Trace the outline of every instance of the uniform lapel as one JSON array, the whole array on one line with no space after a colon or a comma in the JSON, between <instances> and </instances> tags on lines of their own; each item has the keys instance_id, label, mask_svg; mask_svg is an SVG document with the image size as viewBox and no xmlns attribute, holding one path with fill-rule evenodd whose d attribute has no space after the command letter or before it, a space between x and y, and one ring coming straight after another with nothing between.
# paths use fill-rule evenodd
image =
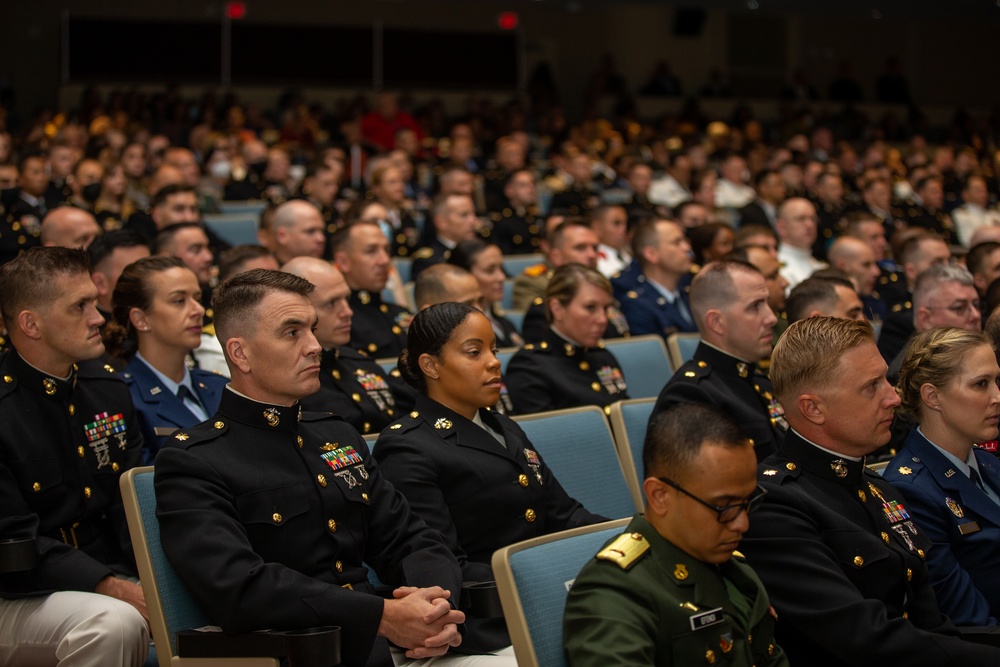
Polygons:
<instances>
[{"instance_id":1,"label":"uniform lapel","mask_svg":"<svg viewBox=\"0 0 1000 667\"><path fill-rule=\"evenodd\" d=\"M1000 506L995 503L963 473L959 471L923 436L914 430L914 436L910 442L911 448L943 490L955 495L950 497L958 501L961 507L968 508L996 525L1000 525ZM996 468L977 457L982 474L990 477L993 484L1000 483Z\"/></svg>"}]
</instances>

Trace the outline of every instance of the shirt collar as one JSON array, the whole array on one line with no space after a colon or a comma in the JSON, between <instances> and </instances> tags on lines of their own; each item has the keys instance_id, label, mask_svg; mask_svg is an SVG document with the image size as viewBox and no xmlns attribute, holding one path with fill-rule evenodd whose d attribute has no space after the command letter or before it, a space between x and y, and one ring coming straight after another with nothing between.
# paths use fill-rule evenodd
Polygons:
<instances>
[{"instance_id":1,"label":"shirt collar","mask_svg":"<svg viewBox=\"0 0 1000 667\"><path fill-rule=\"evenodd\" d=\"M189 369L185 365L184 370L184 375L180 383L175 382L154 367L142 356L140 352L136 352L135 357L149 368L163 386L171 393L176 395L180 386L185 386L194 396L198 396L194 388Z\"/></svg>"}]
</instances>

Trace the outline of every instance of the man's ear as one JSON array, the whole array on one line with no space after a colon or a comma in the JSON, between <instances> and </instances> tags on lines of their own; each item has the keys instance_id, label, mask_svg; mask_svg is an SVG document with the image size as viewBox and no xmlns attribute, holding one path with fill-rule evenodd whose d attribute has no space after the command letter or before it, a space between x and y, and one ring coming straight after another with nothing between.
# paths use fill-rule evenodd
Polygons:
<instances>
[{"instance_id":1,"label":"man's ear","mask_svg":"<svg viewBox=\"0 0 1000 667\"><path fill-rule=\"evenodd\" d=\"M647 512L657 516L665 516L672 509L675 494L674 489L658 479L654 477L647 477L643 483L643 488L647 503Z\"/></svg>"},{"instance_id":2,"label":"man's ear","mask_svg":"<svg viewBox=\"0 0 1000 667\"><path fill-rule=\"evenodd\" d=\"M799 396L796 401L796 405L800 413L808 420L817 426L825 424L827 420L825 405L821 397L811 394L804 394Z\"/></svg>"},{"instance_id":3,"label":"man's ear","mask_svg":"<svg viewBox=\"0 0 1000 667\"><path fill-rule=\"evenodd\" d=\"M226 355L237 368L244 374L250 374L252 369L251 361L248 355L247 340L242 337L233 337L226 340L224 344Z\"/></svg>"},{"instance_id":4,"label":"man's ear","mask_svg":"<svg viewBox=\"0 0 1000 667\"><path fill-rule=\"evenodd\" d=\"M720 309L711 309L706 312L704 319L706 329L717 336L721 336L725 334L726 322L725 314Z\"/></svg>"},{"instance_id":5,"label":"man's ear","mask_svg":"<svg viewBox=\"0 0 1000 667\"><path fill-rule=\"evenodd\" d=\"M23 310L17 316L16 321L18 328L23 334L32 339L37 340L41 338L42 332L42 325L37 313L31 310Z\"/></svg>"}]
</instances>

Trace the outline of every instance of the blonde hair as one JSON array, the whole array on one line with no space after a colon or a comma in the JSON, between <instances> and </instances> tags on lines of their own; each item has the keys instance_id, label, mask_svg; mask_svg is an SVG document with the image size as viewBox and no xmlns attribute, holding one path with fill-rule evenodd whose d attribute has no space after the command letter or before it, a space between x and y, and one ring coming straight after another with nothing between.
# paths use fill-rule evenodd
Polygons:
<instances>
[{"instance_id":1,"label":"blonde hair","mask_svg":"<svg viewBox=\"0 0 1000 667\"><path fill-rule=\"evenodd\" d=\"M833 374L842 355L846 352L866 342L875 343L874 333L869 322L817 316L798 321L792 324L779 339L771 356L770 378L777 398L783 403L792 404L807 383L826 383Z\"/></svg>"},{"instance_id":2,"label":"blonde hair","mask_svg":"<svg viewBox=\"0 0 1000 667\"><path fill-rule=\"evenodd\" d=\"M545 308L548 321L552 323L553 319L550 303L552 299L559 301L563 306L567 306L575 297L584 283L589 283L601 289L609 294L612 294L612 287L610 281L604 276L594 269L577 263L571 263L557 268L547 286L545 300Z\"/></svg>"},{"instance_id":3,"label":"blonde hair","mask_svg":"<svg viewBox=\"0 0 1000 667\"><path fill-rule=\"evenodd\" d=\"M957 328L936 328L919 333L907 346L900 370L896 390L902 401L897 411L900 415L919 423L923 403L921 397L921 387L927 383L937 387L944 387L961 372L963 361L967 353L981 346L992 347L984 334Z\"/></svg>"}]
</instances>

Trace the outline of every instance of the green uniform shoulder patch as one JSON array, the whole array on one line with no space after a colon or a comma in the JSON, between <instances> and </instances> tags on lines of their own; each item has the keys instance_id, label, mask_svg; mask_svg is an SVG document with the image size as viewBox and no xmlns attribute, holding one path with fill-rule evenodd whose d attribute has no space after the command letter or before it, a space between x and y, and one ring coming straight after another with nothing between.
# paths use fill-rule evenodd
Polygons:
<instances>
[{"instance_id":1,"label":"green uniform shoulder patch","mask_svg":"<svg viewBox=\"0 0 1000 667\"><path fill-rule=\"evenodd\" d=\"M619 565L622 569L627 571L647 553L651 547L650 543L638 532L621 534L595 555L597 559L611 561Z\"/></svg>"}]
</instances>

